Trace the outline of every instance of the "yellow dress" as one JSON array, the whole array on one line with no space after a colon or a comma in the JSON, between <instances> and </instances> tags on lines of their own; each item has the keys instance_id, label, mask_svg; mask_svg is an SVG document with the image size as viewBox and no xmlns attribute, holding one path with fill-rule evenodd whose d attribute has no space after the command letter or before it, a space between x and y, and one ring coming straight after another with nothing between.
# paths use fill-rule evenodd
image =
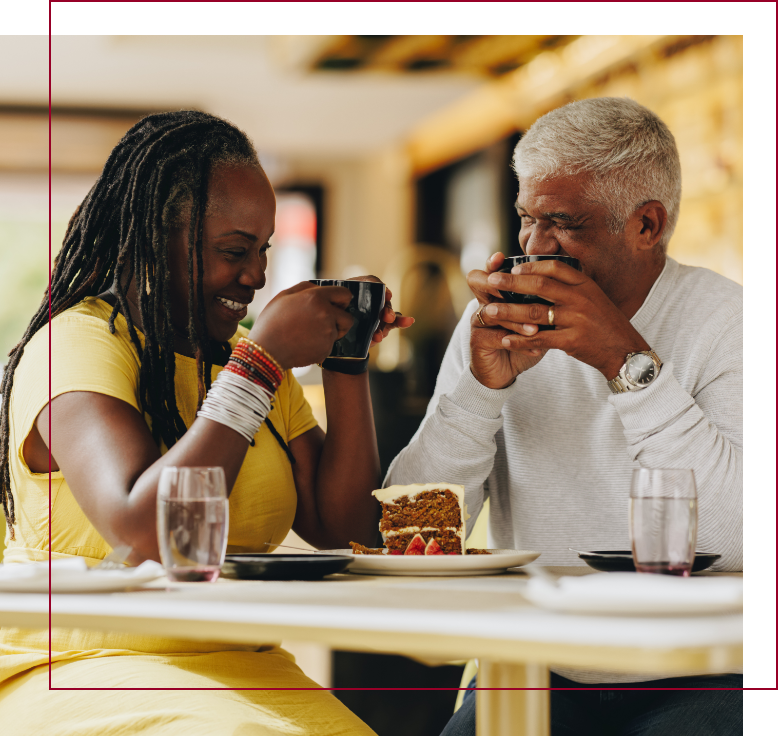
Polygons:
<instances>
[{"instance_id":1,"label":"yellow dress","mask_svg":"<svg viewBox=\"0 0 778 736\"><path fill-rule=\"evenodd\" d=\"M108 736L153 735L315 736L366 735L375 733L327 691L241 690L211 690L207 688L318 688L296 665L292 656L273 643L258 647L53 628L51 688L197 688L197 692L169 690L49 690L49 631L2 628L0 632L0 730L4 736ZM139 409L139 360L122 315L117 318L115 335L108 331L109 304L89 297L53 320L51 327L52 398L69 391L91 391L116 397ZM31 339L17 368L10 403L10 472L16 510L15 541L6 534L5 564L48 559L49 475L33 473L24 462L22 446L39 412L48 403L49 329L44 327ZM263 424L249 449L230 498L229 551L263 551L265 543L283 541L295 516L296 496L290 461L267 427ZM112 550L79 508L61 472L55 472L51 484L52 558L84 557L94 565ZM286 443L317 425L297 381L287 372L269 417ZM197 401L195 360L176 354L176 400L186 427L194 423ZM213 377L222 369L215 365Z\"/></svg>"}]
</instances>

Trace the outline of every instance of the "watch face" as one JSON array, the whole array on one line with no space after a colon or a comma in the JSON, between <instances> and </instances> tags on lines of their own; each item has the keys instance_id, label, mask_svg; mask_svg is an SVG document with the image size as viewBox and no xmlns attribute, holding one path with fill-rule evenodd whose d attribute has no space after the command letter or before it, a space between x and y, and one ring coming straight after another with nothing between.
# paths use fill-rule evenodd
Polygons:
<instances>
[{"instance_id":1,"label":"watch face","mask_svg":"<svg viewBox=\"0 0 778 736\"><path fill-rule=\"evenodd\" d=\"M656 375L656 366L650 356L643 354L638 354L631 357L628 362L626 372L627 378L633 383L639 386L644 386L650 383Z\"/></svg>"}]
</instances>

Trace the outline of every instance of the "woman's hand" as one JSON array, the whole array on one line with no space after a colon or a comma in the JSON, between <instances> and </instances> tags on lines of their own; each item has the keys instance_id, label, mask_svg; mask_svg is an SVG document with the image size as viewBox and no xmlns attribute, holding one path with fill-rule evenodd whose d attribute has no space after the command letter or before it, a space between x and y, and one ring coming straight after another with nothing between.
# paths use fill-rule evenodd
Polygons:
<instances>
[{"instance_id":1,"label":"woman's hand","mask_svg":"<svg viewBox=\"0 0 778 736\"><path fill-rule=\"evenodd\" d=\"M541 360L546 351L534 345L509 349L502 341L509 335L534 336L538 331L537 324L510 321L518 314L518 305L504 303L498 289L490 283L489 276L503 268L504 255L496 252L487 261L485 271L473 270L467 276L468 285L478 300L480 312L476 312L471 319L471 372L482 385L497 389L504 388L511 384L519 374L531 368Z\"/></svg>"},{"instance_id":2,"label":"woman's hand","mask_svg":"<svg viewBox=\"0 0 778 736\"><path fill-rule=\"evenodd\" d=\"M386 287L385 304L381 313L379 325L371 341L370 348L382 341L389 333L392 329L405 329L411 326L415 322L415 318L406 316L394 311L391 304L392 293L388 286ZM347 280L364 281L370 281L378 283L383 283L379 278L373 275L369 275L351 278Z\"/></svg>"},{"instance_id":3,"label":"woman's hand","mask_svg":"<svg viewBox=\"0 0 778 736\"><path fill-rule=\"evenodd\" d=\"M335 341L345 335L353 324L353 318L346 310L352 298L351 292L344 287L332 286L318 286L309 282L301 282L275 296L260 314L249 334L249 338L267 350L284 369L320 363L328 356Z\"/></svg>"}]
</instances>

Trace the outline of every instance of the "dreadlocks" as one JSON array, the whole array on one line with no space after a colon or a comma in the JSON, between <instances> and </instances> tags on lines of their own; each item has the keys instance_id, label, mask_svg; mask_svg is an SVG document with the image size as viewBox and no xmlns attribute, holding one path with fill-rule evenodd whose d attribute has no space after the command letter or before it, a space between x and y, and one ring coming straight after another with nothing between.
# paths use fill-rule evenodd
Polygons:
<instances>
[{"instance_id":1,"label":"dreadlocks","mask_svg":"<svg viewBox=\"0 0 778 736\"><path fill-rule=\"evenodd\" d=\"M179 225L189 211L188 245L189 307L188 337L197 361L199 404L210 387L212 351L206 330L203 290L203 224L207 204L209 175L216 164L260 166L256 152L247 135L225 120L195 110L149 115L130 129L111 153L100 176L70 220L60 253L54 263L50 287L19 343L11 351L0 388L3 397L0 412L0 495L10 535L14 539L15 508L10 481L9 448L9 413L14 374L28 342L48 321L50 300L52 318L89 296L97 296L110 287L117 298L108 322L113 335L117 313L122 312L140 359L140 393L142 410L151 417L153 439L170 447L187 431L176 404L174 377L175 371L168 263L168 233L171 225ZM135 281L144 337L142 346L126 298L133 277Z\"/></svg>"}]
</instances>

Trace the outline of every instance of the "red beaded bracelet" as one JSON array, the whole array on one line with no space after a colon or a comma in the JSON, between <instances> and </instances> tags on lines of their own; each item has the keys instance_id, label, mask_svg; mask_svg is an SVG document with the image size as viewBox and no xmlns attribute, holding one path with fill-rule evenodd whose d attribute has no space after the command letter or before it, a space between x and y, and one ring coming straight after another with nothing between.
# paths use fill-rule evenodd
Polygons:
<instances>
[{"instance_id":1,"label":"red beaded bracelet","mask_svg":"<svg viewBox=\"0 0 778 736\"><path fill-rule=\"evenodd\" d=\"M233 356L242 360L249 365L263 372L272 381L280 385L283 379L283 372L279 370L276 363L261 353L244 345L238 345L233 351Z\"/></svg>"},{"instance_id":2,"label":"red beaded bracelet","mask_svg":"<svg viewBox=\"0 0 778 736\"><path fill-rule=\"evenodd\" d=\"M226 367L235 373L247 377L254 382L267 388L271 393L275 392L280 384L276 382L264 372L252 366L236 356L231 356Z\"/></svg>"}]
</instances>

